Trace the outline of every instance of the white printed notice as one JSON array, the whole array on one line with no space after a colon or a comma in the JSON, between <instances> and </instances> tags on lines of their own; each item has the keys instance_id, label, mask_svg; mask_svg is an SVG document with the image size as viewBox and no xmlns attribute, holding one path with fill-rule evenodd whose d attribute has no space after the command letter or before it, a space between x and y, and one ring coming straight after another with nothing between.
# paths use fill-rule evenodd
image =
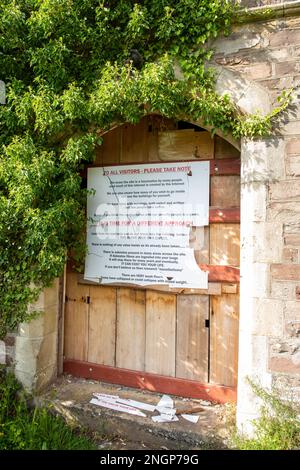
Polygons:
<instances>
[{"instance_id":1,"label":"white printed notice","mask_svg":"<svg viewBox=\"0 0 300 470\"><path fill-rule=\"evenodd\" d=\"M177 163L147 164L105 167L88 169L87 236L88 253L86 257L85 278L103 284L123 283L143 286L152 285L166 285L183 288L207 288L207 274L198 267L194 255L194 250L188 246L192 227L208 226L209 206L209 162L187 162L183 164Z\"/></svg>"}]
</instances>

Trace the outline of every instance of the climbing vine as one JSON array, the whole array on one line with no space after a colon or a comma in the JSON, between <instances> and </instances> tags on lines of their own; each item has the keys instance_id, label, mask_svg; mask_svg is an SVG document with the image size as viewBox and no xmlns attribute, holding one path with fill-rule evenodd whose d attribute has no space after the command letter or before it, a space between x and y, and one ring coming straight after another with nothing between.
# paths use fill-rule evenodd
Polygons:
<instances>
[{"instance_id":1,"label":"climbing vine","mask_svg":"<svg viewBox=\"0 0 300 470\"><path fill-rule=\"evenodd\" d=\"M205 64L213 56L208 44L221 33L228 34L236 8L231 0L223 0L0 0L0 78L6 83L8 101L0 109L0 336L35 314L27 309L45 286L62 273L66 260L66 253L71 251L81 258L85 253L84 228L85 221L84 210L86 195L81 186L80 170L85 163L92 161L95 149L102 141L100 132L122 122L136 123L146 114L158 112L167 117L194 120L201 118L204 125L230 133L236 137L262 135L270 131L273 117L286 105L284 101L267 117L242 115L227 96L218 96L214 90L214 74Z\"/></svg>"}]
</instances>

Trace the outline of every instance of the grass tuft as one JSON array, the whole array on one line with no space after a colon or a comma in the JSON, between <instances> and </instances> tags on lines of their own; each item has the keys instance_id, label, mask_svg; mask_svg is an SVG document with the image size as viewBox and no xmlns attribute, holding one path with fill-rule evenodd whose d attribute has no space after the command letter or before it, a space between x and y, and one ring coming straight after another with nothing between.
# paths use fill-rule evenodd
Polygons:
<instances>
[{"instance_id":1,"label":"grass tuft","mask_svg":"<svg viewBox=\"0 0 300 470\"><path fill-rule=\"evenodd\" d=\"M283 400L277 392L268 392L256 384L250 382L255 393L262 401L261 413L259 418L253 421L254 431L254 438L248 438L235 431L232 439L234 447L243 450L291 450L300 449L300 412L299 403Z\"/></svg>"},{"instance_id":2,"label":"grass tuft","mask_svg":"<svg viewBox=\"0 0 300 470\"><path fill-rule=\"evenodd\" d=\"M72 429L67 425L61 417L52 415L49 409L43 408L28 409L28 396L25 394L20 385L12 374L6 374L4 370L0 370L0 450L92 450L97 448L95 444L81 431Z\"/></svg>"}]
</instances>

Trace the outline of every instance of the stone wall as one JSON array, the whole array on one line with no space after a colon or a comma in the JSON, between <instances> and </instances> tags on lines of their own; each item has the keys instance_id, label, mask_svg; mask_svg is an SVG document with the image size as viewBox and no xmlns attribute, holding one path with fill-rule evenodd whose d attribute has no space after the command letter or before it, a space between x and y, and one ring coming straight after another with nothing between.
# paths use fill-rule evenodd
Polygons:
<instances>
[{"instance_id":1,"label":"stone wall","mask_svg":"<svg viewBox=\"0 0 300 470\"><path fill-rule=\"evenodd\" d=\"M31 309L42 313L33 320L28 323L22 323L14 333L10 333L0 344L0 363L4 364L8 367L14 369L16 376L28 391L38 391L42 389L57 377L58 352L58 325L59 303L59 280L56 280L51 287L44 290L35 304L31 306Z\"/></svg>"},{"instance_id":2,"label":"stone wall","mask_svg":"<svg viewBox=\"0 0 300 470\"><path fill-rule=\"evenodd\" d=\"M240 426L249 424L249 419L256 417L258 412L258 403L245 381L246 375L255 378L265 387L277 386L286 397L300 399L300 117L299 96L300 74L300 8L299 14L237 25L229 37L217 39L215 46L214 65L230 71L232 79L227 84L228 92L234 96L241 80L248 82L250 89L254 86L268 94L271 105L276 105L277 98L283 90L295 87L293 103L282 118L273 136L265 139L251 140L243 139L241 147L242 170L241 181L241 305L238 404L238 421ZM253 107L253 95L245 92L244 101L245 108ZM266 99L256 108L266 112L269 105ZM272 2L244 2L252 5ZM260 99L256 92L258 104Z\"/></svg>"}]
</instances>

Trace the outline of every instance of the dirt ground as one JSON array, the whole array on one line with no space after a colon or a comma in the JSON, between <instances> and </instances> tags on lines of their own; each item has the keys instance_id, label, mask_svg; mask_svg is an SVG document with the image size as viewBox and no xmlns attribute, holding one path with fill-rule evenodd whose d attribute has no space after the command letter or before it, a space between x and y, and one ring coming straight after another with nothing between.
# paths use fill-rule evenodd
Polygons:
<instances>
[{"instance_id":1,"label":"dirt ground","mask_svg":"<svg viewBox=\"0 0 300 470\"><path fill-rule=\"evenodd\" d=\"M200 405L203 410L199 413L199 419L196 424L188 422L180 416L178 422L160 423L154 423L151 418L155 413L145 412L148 417L141 417L100 407L90 403L94 392L117 395L122 398L128 398L156 405L161 398L161 394L123 387L90 380L75 378L68 375L62 376L42 394L36 398L39 405L50 405L55 412L61 414L70 423L75 426L83 426L96 439L99 449L108 450L177 450L222 449L227 448L228 430L228 417L233 414L231 406L214 404L206 401L186 399L172 396L176 409L180 409Z\"/></svg>"}]
</instances>

